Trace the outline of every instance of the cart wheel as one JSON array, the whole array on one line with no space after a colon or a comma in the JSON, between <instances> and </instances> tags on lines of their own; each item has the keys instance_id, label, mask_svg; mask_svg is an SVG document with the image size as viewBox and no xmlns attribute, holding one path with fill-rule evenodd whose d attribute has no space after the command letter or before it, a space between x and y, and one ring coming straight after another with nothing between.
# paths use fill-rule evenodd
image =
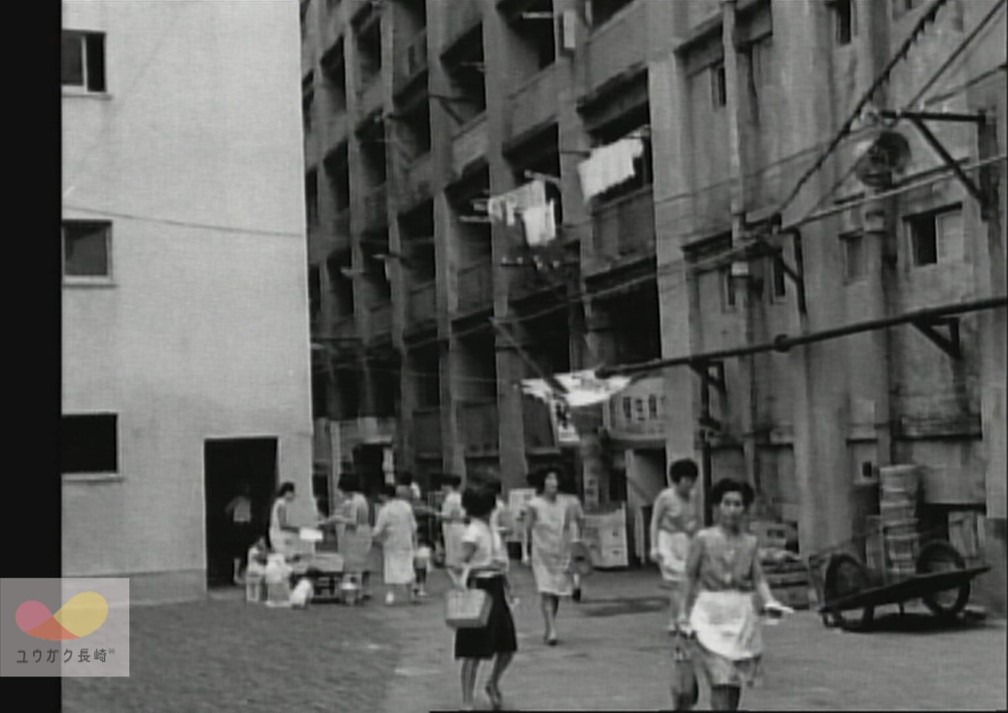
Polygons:
<instances>
[{"instance_id":1,"label":"cart wheel","mask_svg":"<svg viewBox=\"0 0 1008 713\"><path fill-rule=\"evenodd\" d=\"M869 588L870 584L867 570L859 560L851 555L843 553L832 556L826 570L824 584L824 595L827 602L851 595ZM828 611L823 617L825 623L828 616L831 621L825 625L843 627L847 624L842 611ZM867 606L862 610L861 623L862 627L868 627L874 620L874 606Z\"/></svg>"},{"instance_id":2,"label":"cart wheel","mask_svg":"<svg viewBox=\"0 0 1008 713\"><path fill-rule=\"evenodd\" d=\"M925 545L918 556L916 567L917 573L924 574L961 569L965 569L965 559L949 542L938 540ZM965 581L960 587L923 595L922 599L929 610L937 616L944 618L953 618L964 609L969 600L971 589L970 581Z\"/></svg>"}]
</instances>

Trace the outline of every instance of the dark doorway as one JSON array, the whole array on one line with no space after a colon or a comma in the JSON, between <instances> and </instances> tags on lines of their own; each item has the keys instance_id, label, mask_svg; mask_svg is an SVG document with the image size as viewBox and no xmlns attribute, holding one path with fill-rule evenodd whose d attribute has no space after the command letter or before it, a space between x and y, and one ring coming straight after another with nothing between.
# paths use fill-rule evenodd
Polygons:
<instances>
[{"instance_id":1,"label":"dark doorway","mask_svg":"<svg viewBox=\"0 0 1008 713\"><path fill-rule=\"evenodd\" d=\"M205 482L207 578L208 586L232 585L233 561L239 549L226 508L233 498L241 493L243 484L248 484L252 518L251 533L253 538L266 534L270 507L277 487L277 457L278 443L276 438L239 438L235 439L206 439L204 448ZM252 545L250 541L243 550Z\"/></svg>"},{"instance_id":2,"label":"dark doorway","mask_svg":"<svg viewBox=\"0 0 1008 713\"><path fill-rule=\"evenodd\" d=\"M354 448L353 453L354 470L358 473L361 489L372 502L375 497L384 492L385 486L385 476L383 468L384 446L377 444L360 444Z\"/></svg>"}]
</instances>

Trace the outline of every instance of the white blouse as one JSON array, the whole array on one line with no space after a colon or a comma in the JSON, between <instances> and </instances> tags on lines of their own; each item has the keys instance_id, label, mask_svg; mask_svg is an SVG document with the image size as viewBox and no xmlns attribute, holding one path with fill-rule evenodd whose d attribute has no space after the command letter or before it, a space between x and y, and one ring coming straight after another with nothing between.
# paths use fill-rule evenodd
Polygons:
<instances>
[{"instance_id":1,"label":"white blouse","mask_svg":"<svg viewBox=\"0 0 1008 713\"><path fill-rule=\"evenodd\" d=\"M499 534L493 530L483 521L473 518L462 536L462 542L472 544L476 547L472 556L467 563L469 567L482 567L490 565L495 562L501 562L506 561L503 543ZM497 576L500 572L486 571L474 573L473 577L490 577Z\"/></svg>"}]
</instances>

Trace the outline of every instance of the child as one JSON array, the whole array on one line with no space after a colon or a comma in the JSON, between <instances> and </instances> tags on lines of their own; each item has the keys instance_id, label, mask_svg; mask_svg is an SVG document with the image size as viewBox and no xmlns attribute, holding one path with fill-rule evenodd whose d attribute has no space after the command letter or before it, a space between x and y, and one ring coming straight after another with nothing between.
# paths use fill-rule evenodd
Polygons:
<instances>
[{"instance_id":1,"label":"child","mask_svg":"<svg viewBox=\"0 0 1008 713\"><path fill-rule=\"evenodd\" d=\"M651 543L651 559L659 565L664 584L669 590L669 633L676 633L678 629L678 619L683 606L682 595L686 578L686 561L691 538L697 529L697 511L693 493L694 485L698 477L698 468L691 459L680 459L671 464L668 471L672 485L661 492L655 500L650 527Z\"/></svg>"},{"instance_id":2,"label":"child","mask_svg":"<svg viewBox=\"0 0 1008 713\"><path fill-rule=\"evenodd\" d=\"M430 568L432 556L432 550L426 538L420 538L418 547L414 556L414 568L415 576L414 595L422 598L427 596L425 586L428 572Z\"/></svg>"}]
</instances>

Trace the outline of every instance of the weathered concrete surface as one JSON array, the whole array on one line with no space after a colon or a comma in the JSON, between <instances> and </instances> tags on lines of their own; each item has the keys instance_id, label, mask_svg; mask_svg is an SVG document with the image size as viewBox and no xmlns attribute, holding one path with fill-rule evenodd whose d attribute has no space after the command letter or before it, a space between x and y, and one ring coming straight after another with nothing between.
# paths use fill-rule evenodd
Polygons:
<instances>
[{"instance_id":1,"label":"weathered concrete surface","mask_svg":"<svg viewBox=\"0 0 1008 713\"><path fill-rule=\"evenodd\" d=\"M846 633L825 629L816 615L802 611L780 626L764 629L767 648L765 685L743 693L743 706L750 710L915 709L951 710L973 708L1004 708L1007 697L1004 674L1006 632L1003 620L934 631L898 631L895 624L870 634ZM518 611L519 653L501 683L508 709L575 710L667 709L670 705L664 605L654 572L598 573L587 581L582 604L563 603L559 620L560 646L547 648L541 640L542 626L532 580L527 570L517 567L511 579L521 601ZM460 704L458 665L452 659L452 634L443 626L439 600L435 606L389 609L389 622L403 633L402 656L397 672L388 686L383 710L388 713L452 709ZM477 707L490 708L482 689L488 669L483 668L477 686ZM443 576L438 572L434 592L443 592ZM709 707L707 693L702 690L699 708Z\"/></svg>"}]
</instances>

